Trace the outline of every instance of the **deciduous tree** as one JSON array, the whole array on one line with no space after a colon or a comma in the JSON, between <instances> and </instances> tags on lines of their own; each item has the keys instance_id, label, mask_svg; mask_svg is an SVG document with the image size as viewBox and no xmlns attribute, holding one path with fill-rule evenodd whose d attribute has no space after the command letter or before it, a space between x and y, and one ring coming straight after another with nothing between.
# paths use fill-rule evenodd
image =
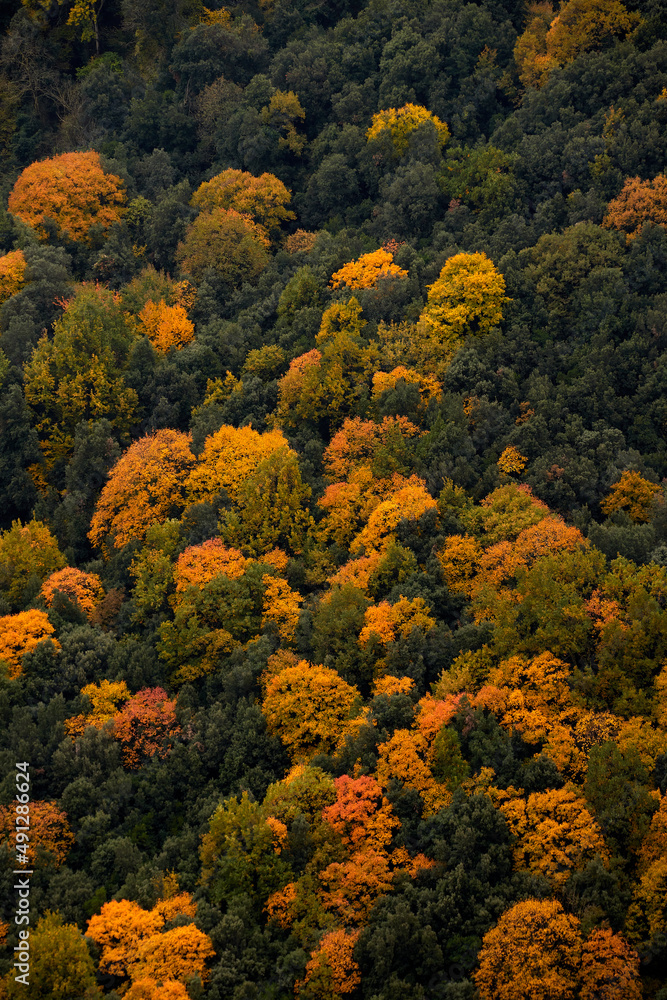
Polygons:
<instances>
[{"instance_id":1,"label":"deciduous tree","mask_svg":"<svg viewBox=\"0 0 667 1000\"><path fill-rule=\"evenodd\" d=\"M32 652L43 640L49 640L57 650L61 646L54 637L55 629L44 612L40 610L34 609L16 614L0 617L0 661L4 661L8 667L10 677L15 678L21 674L21 664L24 654Z\"/></svg>"},{"instance_id":2,"label":"deciduous tree","mask_svg":"<svg viewBox=\"0 0 667 1000\"><path fill-rule=\"evenodd\" d=\"M169 755L173 739L181 732L176 720L175 709L176 701L169 699L163 688L144 688L126 701L121 710L113 717L114 735L122 744L124 764L131 769L137 769L145 759L156 755L162 759Z\"/></svg>"},{"instance_id":3,"label":"deciduous tree","mask_svg":"<svg viewBox=\"0 0 667 1000\"><path fill-rule=\"evenodd\" d=\"M527 996L534 1000L574 1000L581 957L581 940L578 919L566 914L560 903L554 900L529 899L514 905L503 914L496 926L485 935L479 957L479 969L472 975L483 1000L524 1000Z\"/></svg>"},{"instance_id":4,"label":"deciduous tree","mask_svg":"<svg viewBox=\"0 0 667 1000\"><path fill-rule=\"evenodd\" d=\"M36 414L40 444L49 468L57 461L68 457L73 449L76 426L82 421L108 418L120 432L127 432L134 416L138 401L136 392L125 384L124 377L129 351L136 338L134 326L123 311L119 297L99 286L82 285L73 298L66 303L63 315L56 321L52 340L44 333L25 368L25 397Z\"/></svg>"},{"instance_id":5,"label":"deciduous tree","mask_svg":"<svg viewBox=\"0 0 667 1000\"><path fill-rule=\"evenodd\" d=\"M70 828L66 813L60 809L55 801L35 800L30 801L29 815L29 829L25 830L29 837L26 856L29 868L37 865L59 867L64 863L74 843L74 836ZM10 807L0 807L0 836L13 847L16 835L20 830L16 823L16 809L14 805Z\"/></svg>"},{"instance_id":6,"label":"deciduous tree","mask_svg":"<svg viewBox=\"0 0 667 1000\"><path fill-rule=\"evenodd\" d=\"M194 325L188 317L185 309L181 304L169 305L162 299L157 303L149 300L144 306L139 315L141 326L158 352L165 354L171 349L179 350L192 341L194 334Z\"/></svg>"},{"instance_id":7,"label":"deciduous tree","mask_svg":"<svg viewBox=\"0 0 667 1000\"><path fill-rule=\"evenodd\" d=\"M408 272L393 263L393 254L382 247L381 249L363 255L355 261L349 263L333 274L330 283L332 288L348 287L354 289L367 289L376 287L378 282L382 278L403 278L408 277Z\"/></svg>"},{"instance_id":8,"label":"deciduous tree","mask_svg":"<svg viewBox=\"0 0 667 1000\"><path fill-rule=\"evenodd\" d=\"M637 472L625 470L621 475L621 479L612 488L608 496L601 502L600 506L603 512L608 515L620 510L625 510L634 522L641 523L649 521L651 516L654 499L660 489L658 485L646 479Z\"/></svg>"},{"instance_id":9,"label":"deciduous tree","mask_svg":"<svg viewBox=\"0 0 667 1000\"><path fill-rule=\"evenodd\" d=\"M336 745L340 737L342 728L359 693L356 688L346 683L335 670L301 661L297 665L286 668L268 681L262 708L269 730L281 739L294 760L306 760L319 752L330 752Z\"/></svg>"},{"instance_id":10,"label":"deciduous tree","mask_svg":"<svg viewBox=\"0 0 667 1000\"><path fill-rule=\"evenodd\" d=\"M295 214L287 207L291 199L291 193L275 175L266 172L256 178L250 172L230 168L202 183L192 197L192 203L203 212L212 212L217 209L230 210L248 216L266 232L275 235L282 223L295 219Z\"/></svg>"},{"instance_id":11,"label":"deciduous tree","mask_svg":"<svg viewBox=\"0 0 667 1000\"><path fill-rule=\"evenodd\" d=\"M0 257L0 304L22 289L25 283L25 277L27 265L22 250L15 250Z\"/></svg>"},{"instance_id":12,"label":"deciduous tree","mask_svg":"<svg viewBox=\"0 0 667 1000\"><path fill-rule=\"evenodd\" d=\"M174 430L161 430L138 440L127 449L111 470L95 509L89 534L90 540L108 554L107 536L111 535L115 546L119 548L133 539L143 539L152 523L164 521L175 513L180 513L186 505L186 485L188 474L195 463L195 458L190 449L190 436Z\"/></svg>"},{"instance_id":13,"label":"deciduous tree","mask_svg":"<svg viewBox=\"0 0 667 1000\"><path fill-rule=\"evenodd\" d=\"M32 520L25 524L19 520L12 522L12 527L0 535L0 592L5 601L14 609L18 609L35 596L39 586L49 575L63 568L67 562L58 547L58 543L46 525L42 521Z\"/></svg>"},{"instance_id":14,"label":"deciduous tree","mask_svg":"<svg viewBox=\"0 0 667 1000\"><path fill-rule=\"evenodd\" d=\"M55 595L59 592L74 600L90 620L104 595L104 590L99 576L71 567L67 567L51 574L42 585L40 595L48 606L52 605Z\"/></svg>"},{"instance_id":15,"label":"deciduous tree","mask_svg":"<svg viewBox=\"0 0 667 1000\"><path fill-rule=\"evenodd\" d=\"M3 997L13 1000L25 996L27 987L35 1000L93 1000L101 995L101 990L96 981L94 963L84 938L76 924L65 924L61 915L47 910L39 919L30 933L29 988L15 978L19 970L13 969L0 984Z\"/></svg>"},{"instance_id":16,"label":"deciduous tree","mask_svg":"<svg viewBox=\"0 0 667 1000\"><path fill-rule=\"evenodd\" d=\"M246 281L251 282L257 279L268 263L267 240L262 230L250 217L232 209L216 208L209 212L202 212L189 227L182 242L178 245L176 256L182 271L199 283L207 269L212 268L229 288L236 288Z\"/></svg>"},{"instance_id":17,"label":"deciduous tree","mask_svg":"<svg viewBox=\"0 0 667 1000\"><path fill-rule=\"evenodd\" d=\"M372 123L367 132L367 137L369 141L380 139L385 135L389 137L394 156L399 157L407 153L411 134L426 123L430 123L434 127L439 145L444 146L449 141L450 133L446 124L422 106L409 103L399 108L391 108L380 111L373 115Z\"/></svg>"},{"instance_id":18,"label":"deciduous tree","mask_svg":"<svg viewBox=\"0 0 667 1000\"><path fill-rule=\"evenodd\" d=\"M108 227L121 219L124 211L125 197L124 184L120 177L104 171L98 153L91 150L86 152L69 152L31 164L21 172L9 196L8 206L10 212L35 229L42 240L49 236L43 222L48 219L73 240L84 240L93 226Z\"/></svg>"},{"instance_id":19,"label":"deciduous tree","mask_svg":"<svg viewBox=\"0 0 667 1000\"><path fill-rule=\"evenodd\" d=\"M118 714L120 703L129 699L131 694L124 680L114 682L103 679L98 684L93 683L82 688L81 694L89 698L93 709L88 713L78 715L65 720L65 731L74 738L81 735L87 727L92 726L97 729L101 728Z\"/></svg>"}]
</instances>

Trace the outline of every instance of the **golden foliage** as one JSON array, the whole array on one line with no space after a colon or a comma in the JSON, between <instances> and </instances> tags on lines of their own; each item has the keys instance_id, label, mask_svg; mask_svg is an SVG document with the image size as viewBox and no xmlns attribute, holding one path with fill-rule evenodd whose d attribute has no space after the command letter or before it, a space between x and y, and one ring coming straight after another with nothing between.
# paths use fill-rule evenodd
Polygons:
<instances>
[{"instance_id":1,"label":"golden foliage","mask_svg":"<svg viewBox=\"0 0 667 1000\"><path fill-rule=\"evenodd\" d=\"M416 437L422 433L419 428L403 416L386 417L379 423L357 417L345 419L343 425L332 438L324 453L324 465L327 477L332 481L346 479L352 471L360 466L371 465L378 452L390 445Z\"/></svg>"},{"instance_id":2,"label":"golden foliage","mask_svg":"<svg viewBox=\"0 0 667 1000\"><path fill-rule=\"evenodd\" d=\"M448 142L450 135L447 125L436 116L432 114L423 106L409 103L399 108L391 108L379 111L373 115L372 122L366 134L369 141L381 138L385 134L389 135L395 156L401 156L408 150L410 137L415 130L427 123L431 123L435 129L439 144L443 146Z\"/></svg>"},{"instance_id":3,"label":"golden foliage","mask_svg":"<svg viewBox=\"0 0 667 1000\"><path fill-rule=\"evenodd\" d=\"M360 931L349 932L343 929L327 932L321 940L317 949L313 951L306 966L304 980L296 983L295 990L297 996L312 1000L330 1000L353 992L362 980L359 968L353 957L354 947L360 935Z\"/></svg>"},{"instance_id":4,"label":"golden foliage","mask_svg":"<svg viewBox=\"0 0 667 1000\"><path fill-rule=\"evenodd\" d=\"M53 865L54 869L60 867L65 861L75 839L67 820L67 814L59 808L55 801L42 801L33 799L29 806L29 838L26 856L28 867ZM16 806L0 806L0 840L9 843L13 841L16 833L22 828L16 825Z\"/></svg>"},{"instance_id":5,"label":"golden foliage","mask_svg":"<svg viewBox=\"0 0 667 1000\"><path fill-rule=\"evenodd\" d=\"M273 430L260 434L247 425L240 428L223 425L218 431L206 438L203 451L187 482L188 494L193 502L210 501L224 490L233 502L239 500L245 483L258 468L262 461L280 449L289 447L287 441L281 431Z\"/></svg>"},{"instance_id":6,"label":"golden foliage","mask_svg":"<svg viewBox=\"0 0 667 1000\"><path fill-rule=\"evenodd\" d=\"M554 19L546 36L547 53L560 64L570 62L583 52L601 48L606 41L613 37L624 37L636 27L640 20L640 14L633 12L629 12L619 0L571 0L561 6L558 16Z\"/></svg>"},{"instance_id":7,"label":"golden foliage","mask_svg":"<svg viewBox=\"0 0 667 1000\"><path fill-rule=\"evenodd\" d=\"M609 928L596 928L583 944L581 966L579 976L579 1000L641 1000L643 993L639 970L640 959L638 953L631 948L620 934L613 934Z\"/></svg>"},{"instance_id":8,"label":"golden foliage","mask_svg":"<svg viewBox=\"0 0 667 1000\"><path fill-rule=\"evenodd\" d=\"M465 335L485 335L502 321L502 306L509 300L505 294L505 280L485 253L460 253L449 258L442 269L438 280L428 287L427 304L420 318L432 334L443 343L455 348Z\"/></svg>"},{"instance_id":9,"label":"golden foliage","mask_svg":"<svg viewBox=\"0 0 667 1000\"><path fill-rule=\"evenodd\" d=\"M150 977L136 979L124 995L124 1000L189 1000L189 995L184 985L176 980L162 980L158 981Z\"/></svg>"},{"instance_id":10,"label":"golden foliage","mask_svg":"<svg viewBox=\"0 0 667 1000\"><path fill-rule=\"evenodd\" d=\"M0 589L11 607L17 608L24 604L29 593L32 582L36 579L41 582L54 572L65 568L66 560L59 550L57 541L44 522L32 520L24 525L20 520L12 521L12 527L0 534Z\"/></svg>"},{"instance_id":11,"label":"golden foliage","mask_svg":"<svg viewBox=\"0 0 667 1000\"><path fill-rule=\"evenodd\" d=\"M506 447L498 459L497 464L500 470L505 474L520 473L524 468L528 460L512 445Z\"/></svg>"},{"instance_id":12,"label":"golden foliage","mask_svg":"<svg viewBox=\"0 0 667 1000\"><path fill-rule=\"evenodd\" d=\"M626 178L622 190L608 205L602 224L604 228L614 228L626 233L628 242L638 236L644 223L649 222L667 229L667 177L663 174L659 174L651 180L642 180L638 177Z\"/></svg>"},{"instance_id":13,"label":"golden foliage","mask_svg":"<svg viewBox=\"0 0 667 1000\"><path fill-rule=\"evenodd\" d=\"M319 752L330 752L335 746L340 734L341 727L348 717L353 704L359 693L356 688L347 684L334 669L301 661L297 665L288 667L268 680L262 709L269 731L279 737L295 761L307 759Z\"/></svg>"},{"instance_id":14,"label":"golden foliage","mask_svg":"<svg viewBox=\"0 0 667 1000\"><path fill-rule=\"evenodd\" d=\"M383 601L366 609L364 617L365 624L359 636L359 644L363 647L367 646L372 636L377 637L385 645L395 641L400 637L406 639L414 628L426 633L436 625L435 619L430 615L430 610L423 599L419 596L411 600L401 596L393 605Z\"/></svg>"},{"instance_id":15,"label":"golden foliage","mask_svg":"<svg viewBox=\"0 0 667 1000\"><path fill-rule=\"evenodd\" d=\"M524 86L539 88L545 84L551 71L559 65L553 55L548 55L546 40L549 29L554 18L553 4L546 2L535 2L528 5L529 18L525 29L518 39L514 49L514 58L519 70L519 79Z\"/></svg>"},{"instance_id":16,"label":"golden foliage","mask_svg":"<svg viewBox=\"0 0 667 1000\"><path fill-rule=\"evenodd\" d=\"M562 886L574 870L582 868L598 854L605 860L609 857L600 829L588 810L586 800L567 788L530 794L527 799L515 799L501 804L500 808L518 841L514 854L516 868L533 870L545 876L555 887Z\"/></svg>"},{"instance_id":17,"label":"golden foliage","mask_svg":"<svg viewBox=\"0 0 667 1000\"><path fill-rule=\"evenodd\" d=\"M101 547L108 554L106 539L110 533L113 537L113 543L118 549L133 539L143 540L151 524L165 520L185 507L187 475L196 460L190 449L190 435L178 431L165 429L143 437L130 446L113 467L97 503L88 536L93 544Z\"/></svg>"},{"instance_id":18,"label":"golden foliage","mask_svg":"<svg viewBox=\"0 0 667 1000\"><path fill-rule=\"evenodd\" d=\"M216 210L233 210L235 214L248 216L266 233L277 229L284 222L295 219L295 214L286 207L291 199L291 193L275 175L266 172L257 177L245 171L230 168L202 183L192 197L192 204L207 214Z\"/></svg>"},{"instance_id":19,"label":"golden foliage","mask_svg":"<svg viewBox=\"0 0 667 1000\"><path fill-rule=\"evenodd\" d=\"M277 626L279 635L282 641L288 643L293 641L299 620L300 606L303 600L298 592L292 590L285 580L265 574L262 578L265 588L263 603L263 610L261 622L262 626L269 622L274 622Z\"/></svg>"},{"instance_id":20,"label":"golden foliage","mask_svg":"<svg viewBox=\"0 0 667 1000\"><path fill-rule=\"evenodd\" d=\"M422 405L426 406L431 399L437 399L441 396L442 390L441 383L431 375L420 373L413 369L400 365L389 372L377 372L373 375L371 399L376 400L386 391L393 390L399 381L403 380L409 385L416 385L419 389Z\"/></svg>"},{"instance_id":21,"label":"golden foliage","mask_svg":"<svg viewBox=\"0 0 667 1000\"><path fill-rule=\"evenodd\" d=\"M560 903L555 900L543 900L529 899L514 905L503 914L495 927L486 933L479 956L479 969L472 975L482 1000L560 1000L574 1000L581 954L581 939L578 919L565 913Z\"/></svg>"},{"instance_id":22,"label":"golden foliage","mask_svg":"<svg viewBox=\"0 0 667 1000\"><path fill-rule=\"evenodd\" d=\"M72 567L67 567L51 574L42 585L40 592L47 606L51 607L56 592L60 592L75 600L90 620L104 595L104 591L100 578L95 574L88 573Z\"/></svg>"},{"instance_id":23,"label":"golden foliage","mask_svg":"<svg viewBox=\"0 0 667 1000\"><path fill-rule=\"evenodd\" d=\"M120 703L129 699L131 694L124 680L115 682L104 679L98 684L93 683L82 688L81 694L88 697L93 707L89 713L71 717L65 721L65 731L73 738L80 736L89 725L98 729L103 727L105 723L114 718L119 711L118 707Z\"/></svg>"},{"instance_id":24,"label":"golden foliage","mask_svg":"<svg viewBox=\"0 0 667 1000\"><path fill-rule=\"evenodd\" d=\"M415 683L413 679L408 677L399 678L391 675L387 675L377 678L374 682L372 692L374 696L384 695L389 697L395 694L408 694L413 690Z\"/></svg>"},{"instance_id":25,"label":"golden foliage","mask_svg":"<svg viewBox=\"0 0 667 1000\"><path fill-rule=\"evenodd\" d=\"M84 240L93 226L108 227L121 219L124 211L125 193L122 178L104 172L98 153L91 150L86 152L69 152L31 164L21 172L9 196L8 205L9 211L36 230L40 239L48 239L48 234L43 224L46 218L55 223L58 230L74 240Z\"/></svg>"},{"instance_id":26,"label":"golden foliage","mask_svg":"<svg viewBox=\"0 0 667 1000\"><path fill-rule=\"evenodd\" d=\"M363 547L367 550L379 548L396 529L401 520L413 518L418 519L424 514L431 510L437 509L437 505L426 489L424 481L414 475L387 499L380 502L372 512L365 526L352 541L350 547L352 554L357 553Z\"/></svg>"},{"instance_id":27,"label":"golden foliage","mask_svg":"<svg viewBox=\"0 0 667 1000\"><path fill-rule=\"evenodd\" d=\"M221 539L215 537L195 546L189 546L177 559L173 576L177 595L191 586L201 587L218 575L224 575L231 579L237 579L243 576L250 561L244 557L239 550L227 547Z\"/></svg>"},{"instance_id":28,"label":"golden foliage","mask_svg":"<svg viewBox=\"0 0 667 1000\"><path fill-rule=\"evenodd\" d=\"M60 650L60 645L54 637L55 629L44 612L40 610L34 609L0 617L0 661L4 661L8 665L10 678L17 678L21 673L21 662L24 655L33 651L39 643L47 639L51 641L56 650Z\"/></svg>"},{"instance_id":29,"label":"golden foliage","mask_svg":"<svg viewBox=\"0 0 667 1000\"><path fill-rule=\"evenodd\" d=\"M656 495L660 491L660 487L641 476L637 471L626 471L621 474L621 478L611 489L610 493L600 504L601 510L607 515L620 510L626 510L631 520L637 523L642 523L650 520L652 506Z\"/></svg>"},{"instance_id":30,"label":"golden foliage","mask_svg":"<svg viewBox=\"0 0 667 1000\"><path fill-rule=\"evenodd\" d=\"M391 278L407 278L409 273L393 263L393 254L382 248L373 252L365 254L356 260L347 264L332 275L330 286L335 289L342 287L357 289L366 289L375 288L380 279Z\"/></svg>"},{"instance_id":31,"label":"golden foliage","mask_svg":"<svg viewBox=\"0 0 667 1000\"><path fill-rule=\"evenodd\" d=\"M263 122L283 133L278 139L278 146L290 150L296 157L300 156L306 144L306 137L297 131L297 123L302 123L305 119L305 111L302 106L297 95L292 91L285 91L277 90L273 93L268 106L262 107L261 116ZM294 218L293 212L289 214Z\"/></svg>"},{"instance_id":32,"label":"golden foliage","mask_svg":"<svg viewBox=\"0 0 667 1000\"><path fill-rule=\"evenodd\" d=\"M181 304L167 305L162 298L157 304L149 299L139 314L139 320L144 331L153 345L159 353L165 354L172 349L179 350L194 339L194 324L188 319L186 310Z\"/></svg>"},{"instance_id":33,"label":"golden foliage","mask_svg":"<svg viewBox=\"0 0 667 1000\"><path fill-rule=\"evenodd\" d=\"M401 729L395 731L391 738L380 745L376 776L377 780L383 788L387 788L392 779L398 779L407 787L416 789L423 798L425 805L425 815L431 815L451 804L451 794L446 788L436 782L425 759L429 749L427 740L420 732Z\"/></svg>"},{"instance_id":34,"label":"golden foliage","mask_svg":"<svg viewBox=\"0 0 667 1000\"><path fill-rule=\"evenodd\" d=\"M21 290L26 281L26 262L22 250L16 250L0 256L0 304Z\"/></svg>"}]
</instances>

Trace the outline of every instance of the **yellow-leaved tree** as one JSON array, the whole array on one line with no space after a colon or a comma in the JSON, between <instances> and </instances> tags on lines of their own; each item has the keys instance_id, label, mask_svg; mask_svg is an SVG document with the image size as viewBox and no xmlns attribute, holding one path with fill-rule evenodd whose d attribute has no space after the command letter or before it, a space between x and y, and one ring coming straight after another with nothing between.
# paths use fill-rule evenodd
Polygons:
<instances>
[{"instance_id":1,"label":"yellow-leaved tree","mask_svg":"<svg viewBox=\"0 0 667 1000\"><path fill-rule=\"evenodd\" d=\"M447 124L442 121L422 106L409 103L399 108L390 108L382 110L373 115L372 122L366 134L368 141L388 139L392 150L392 155L397 158L405 154L408 150L411 134L424 125L429 124L434 128L440 146L444 146L448 142L450 134Z\"/></svg>"}]
</instances>

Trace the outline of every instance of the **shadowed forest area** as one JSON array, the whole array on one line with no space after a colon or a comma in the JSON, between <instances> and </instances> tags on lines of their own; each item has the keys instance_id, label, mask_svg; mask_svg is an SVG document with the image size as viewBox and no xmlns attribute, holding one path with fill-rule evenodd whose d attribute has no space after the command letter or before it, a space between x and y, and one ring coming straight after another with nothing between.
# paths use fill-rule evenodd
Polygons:
<instances>
[{"instance_id":1,"label":"shadowed forest area","mask_svg":"<svg viewBox=\"0 0 667 1000\"><path fill-rule=\"evenodd\" d=\"M582 1000L667 999L667 0L478 0L248 0L209 9L198 0L7 0L0 24L0 1000ZM29 938L16 918L18 871L29 870ZM30 949L30 987L15 978L18 949Z\"/></svg>"}]
</instances>

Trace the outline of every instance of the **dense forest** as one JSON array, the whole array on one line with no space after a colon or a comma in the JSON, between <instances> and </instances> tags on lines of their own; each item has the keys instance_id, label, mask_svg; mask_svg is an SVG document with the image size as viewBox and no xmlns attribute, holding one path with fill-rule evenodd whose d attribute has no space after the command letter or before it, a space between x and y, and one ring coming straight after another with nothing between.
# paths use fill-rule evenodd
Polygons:
<instances>
[{"instance_id":1,"label":"dense forest","mask_svg":"<svg viewBox=\"0 0 667 1000\"><path fill-rule=\"evenodd\" d=\"M197 0L6 0L0 11L0 1000L196 1000L667 1000L667 0L329 0L241 0L210 9Z\"/></svg>"}]
</instances>

